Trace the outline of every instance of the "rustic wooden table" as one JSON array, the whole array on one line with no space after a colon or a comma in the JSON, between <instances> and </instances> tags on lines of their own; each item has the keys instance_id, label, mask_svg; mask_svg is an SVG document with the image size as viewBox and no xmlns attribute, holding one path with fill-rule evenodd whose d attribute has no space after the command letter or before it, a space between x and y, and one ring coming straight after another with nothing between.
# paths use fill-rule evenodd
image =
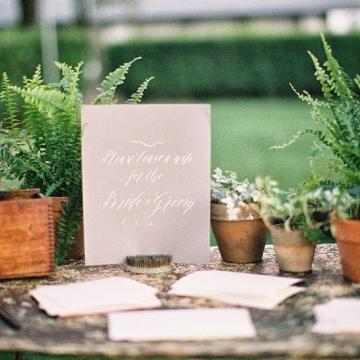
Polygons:
<instances>
[{"instance_id":1,"label":"rustic wooden table","mask_svg":"<svg viewBox=\"0 0 360 360\"><path fill-rule=\"evenodd\" d=\"M186 265L178 265L172 274L160 275L131 275L123 270L122 266L85 267L82 261L60 267L53 278L10 281L0 282L0 298L8 310L17 316L24 327L19 331L13 331L0 322L0 351L29 352L52 354L95 355L112 356L124 358L131 357L196 358L222 357L237 358L276 358L280 359L291 358L360 358L360 336L350 335L324 336L313 334L310 330L314 322L312 311L313 306L335 297L350 296L360 296L360 284L352 284L342 277L336 244L326 244L317 247L312 274L304 275L307 290L287 300L277 308L271 311L251 309L251 314L258 332L257 338L250 340L230 340L222 341L137 343L121 342L110 342L107 338L106 316L88 316L63 320L49 317L39 310L36 304L26 293L37 284L53 284L87 280L111 276L127 276L142 281L157 288L164 308L224 307L224 304L206 300L174 297L166 294L171 284L184 275L200 269L216 269L278 275L279 271L274 259L273 247L267 245L262 263L241 265L222 263L217 248L212 249L211 264L202 266Z\"/></svg>"}]
</instances>

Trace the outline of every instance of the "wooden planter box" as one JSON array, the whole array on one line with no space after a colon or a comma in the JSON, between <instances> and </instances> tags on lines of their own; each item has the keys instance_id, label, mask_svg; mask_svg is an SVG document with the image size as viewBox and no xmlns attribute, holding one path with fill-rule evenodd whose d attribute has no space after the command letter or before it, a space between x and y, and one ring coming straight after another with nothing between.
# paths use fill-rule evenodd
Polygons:
<instances>
[{"instance_id":1,"label":"wooden planter box","mask_svg":"<svg viewBox=\"0 0 360 360\"><path fill-rule=\"evenodd\" d=\"M38 190L34 189L20 191L0 192L0 279L31 277L44 276L52 274L55 270L54 253L55 250L53 212L51 199L41 197Z\"/></svg>"}]
</instances>

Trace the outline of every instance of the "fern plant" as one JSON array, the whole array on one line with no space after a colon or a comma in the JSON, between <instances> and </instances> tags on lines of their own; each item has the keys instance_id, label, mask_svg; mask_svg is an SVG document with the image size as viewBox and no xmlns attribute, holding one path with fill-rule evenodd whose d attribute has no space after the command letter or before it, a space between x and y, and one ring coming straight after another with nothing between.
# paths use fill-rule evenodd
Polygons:
<instances>
[{"instance_id":1,"label":"fern plant","mask_svg":"<svg viewBox=\"0 0 360 360\"><path fill-rule=\"evenodd\" d=\"M56 61L55 66L60 70L61 78L58 83L44 84L39 65L31 78L24 77L22 86L15 86L11 84L6 73L3 74L0 101L4 103L6 109L0 127L0 178L17 181L22 188L40 188L41 192L48 196L65 196L70 198L70 202L62 205L62 215L57 224L57 238L56 259L58 264L63 263L67 256L69 248L74 242L80 226L82 215L81 140L80 108L83 101L83 96L79 88L79 80L81 72L81 63L74 67ZM115 94L117 87L123 83L132 64L141 58L137 58L124 64L106 76L98 89L99 95L93 100L92 104L110 104L115 102ZM152 78L145 80L126 102L134 105L140 102L147 87ZM20 103L18 97L22 99Z\"/></svg>"},{"instance_id":2,"label":"fern plant","mask_svg":"<svg viewBox=\"0 0 360 360\"><path fill-rule=\"evenodd\" d=\"M358 75L352 80L346 73L334 56L331 48L324 35L321 35L326 61L322 65L316 56L310 52L308 53L315 67L315 76L321 86L323 98L319 99L313 97L306 91L299 92L290 84L292 88L299 98L311 107L311 114L312 118L318 126L317 128L307 128L296 133L289 142L272 148L282 149L294 143L308 133L315 137L314 146L315 158L320 160L325 165L327 170L321 175L315 173L306 184L311 187L315 187L320 184L337 185L351 187L360 183L360 99L359 95L360 85L360 76Z\"/></svg>"}]
</instances>

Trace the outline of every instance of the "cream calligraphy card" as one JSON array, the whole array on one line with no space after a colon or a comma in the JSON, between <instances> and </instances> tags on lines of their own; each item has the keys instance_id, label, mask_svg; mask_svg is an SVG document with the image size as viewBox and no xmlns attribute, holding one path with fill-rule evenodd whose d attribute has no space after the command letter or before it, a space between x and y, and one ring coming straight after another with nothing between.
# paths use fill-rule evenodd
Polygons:
<instances>
[{"instance_id":1,"label":"cream calligraphy card","mask_svg":"<svg viewBox=\"0 0 360 360\"><path fill-rule=\"evenodd\" d=\"M81 114L83 131L82 152L85 247L86 265L122 263L127 255L147 254L171 254L175 262L186 263L208 263L209 253L210 186L209 176L210 170L210 105L162 105L83 105Z\"/></svg>"}]
</instances>

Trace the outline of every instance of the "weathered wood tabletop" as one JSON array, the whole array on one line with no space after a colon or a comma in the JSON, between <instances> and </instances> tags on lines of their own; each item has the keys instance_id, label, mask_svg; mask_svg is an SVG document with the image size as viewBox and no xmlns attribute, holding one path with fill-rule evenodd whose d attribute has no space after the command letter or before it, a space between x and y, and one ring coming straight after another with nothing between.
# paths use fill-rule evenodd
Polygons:
<instances>
[{"instance_id":1,"label":"weathered wood tabletop","mask_svg":"<svg viewBox=\"0 0 360 360\"><path fill-rule=\"evenodd\" d=\"M181 277L194 271L204 269L216 269L278 275L279 271L275 261L272 246L267 246L262 263L241 265L222 263L217 248L212 249L211 264L202 266L177 265L173 273L160 275L131 275L123 270L123 266L101 266L85 267L82 261L59 267L55 276L51 278L0 282L0 298L8 310L17 316L24 327L19 331L13 331L0 322L0 351L15 351L53 354L96 355L128 357L216 357L247 358L251 357L262 358L274 357L279 358L298 357L317 358L360 358L360 336L350 335L323 336L310 333L314 321L312 312L313 306L335 297L352 296L360 296L360 284L352 284L342 277L336 244L325 244L317 247L312 273L304 276L307 290L289 299L274 310L263 310L251 309L251 314L259 335L253 340L231 340L221 341L134 343L124 342L110 342L107 338L107 329L106 316L89 316L65 319L58 319L49 317L39 310L35 302L28 295L28 290L39 284L53 284L101 278L108 276L127 276L142 281L157 288L164 308L218 307L227 305L207 300L175 297L165 294L171 284Z\"/></svg>"}]
</instances>

